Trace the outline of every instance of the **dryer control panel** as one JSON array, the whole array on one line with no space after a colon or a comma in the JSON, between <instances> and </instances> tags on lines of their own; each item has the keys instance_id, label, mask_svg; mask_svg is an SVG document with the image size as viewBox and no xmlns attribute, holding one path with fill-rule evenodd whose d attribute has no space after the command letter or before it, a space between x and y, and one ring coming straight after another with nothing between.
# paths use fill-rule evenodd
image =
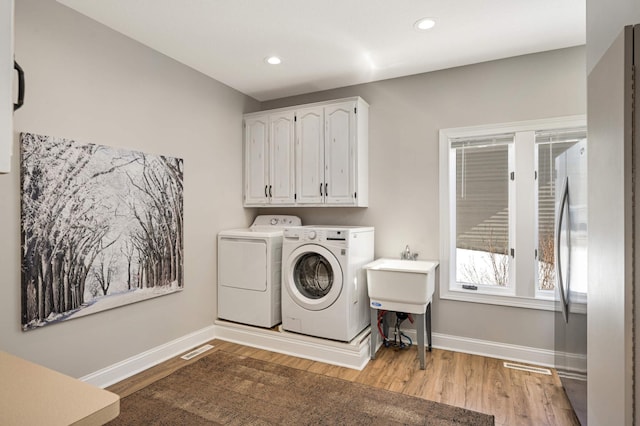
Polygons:
<instances>
[{"instance_id":1,"label":"dryer control panel","mask_svg":"<svg viewBox=\"0 0 640 426\"><path fill-rule=\"evenodd\" d=\"M252 225L251 224L251 229L261 228L268 227L272 227L283 228L287 226L301 226L301 220L299 217L290 215L258 215L255 219Z\"/></svg>"}]
</instances>

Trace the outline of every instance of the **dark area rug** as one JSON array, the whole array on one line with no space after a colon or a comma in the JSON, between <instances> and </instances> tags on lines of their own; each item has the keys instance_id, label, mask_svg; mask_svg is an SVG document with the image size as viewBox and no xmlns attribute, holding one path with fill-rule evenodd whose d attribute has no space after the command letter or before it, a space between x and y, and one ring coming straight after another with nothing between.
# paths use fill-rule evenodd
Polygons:
<instances>
[{"instance_id":1,"label":"dark area rug","mask_svg":"<svg viewBox=\"0 0 640 426\"><path fill-rule=\"evenodd\" d=\"M121 414L109 425L316 425L325 424L356 425L495 425L493 416L343 380L224 352L217 351L132 394L121 401Z\"/></svg>"}]
</instances>

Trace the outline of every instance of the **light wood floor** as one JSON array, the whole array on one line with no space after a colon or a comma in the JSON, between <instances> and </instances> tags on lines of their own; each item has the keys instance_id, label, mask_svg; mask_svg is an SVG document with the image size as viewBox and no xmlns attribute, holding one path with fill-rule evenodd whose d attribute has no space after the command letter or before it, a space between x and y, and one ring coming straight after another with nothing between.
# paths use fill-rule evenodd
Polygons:
<instances>
[{"instance_id":1,"label":"light wood floor","mask_svg":"<svg viewBox=\"0 0 640 426\"><path fill-rule=\"evenodd\" d=\"M392 348L380 348L375 360L370 361L362 371L355 370L253 348L219 340L208 342L214 345L213 349L189 361L176 357L108 388L122 397L126 396L170 374L180 368L214 351L219 350L360 383L434 401L440 402L494 415L497 425L579 425L565 395L555 371L551 376L504 368L501 360L436 349L426 355L426 370L419 370L416 347L400 351Z\"/></svg>"}]
</instances>

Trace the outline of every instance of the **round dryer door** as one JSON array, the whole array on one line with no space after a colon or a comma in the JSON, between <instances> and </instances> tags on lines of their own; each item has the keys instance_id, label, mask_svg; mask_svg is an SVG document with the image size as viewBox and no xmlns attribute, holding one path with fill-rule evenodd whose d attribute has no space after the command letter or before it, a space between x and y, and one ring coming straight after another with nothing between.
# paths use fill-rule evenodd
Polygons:
<instances>
[{"instance_id":1,"label":"round dryer door","mask_svg":"<svg viewBox=\"0 0 640 426\"><path fill-rule=\"evenodd\" d=\"M331 252L322 246L310 244L298 247L291 254L285 267L286 274L284 285L289 295L296 304L306 309L316 311L325 309L333 304L338 298L341 292L343 283L343 274L339 262Z\"/></svg>"}]
</instances>

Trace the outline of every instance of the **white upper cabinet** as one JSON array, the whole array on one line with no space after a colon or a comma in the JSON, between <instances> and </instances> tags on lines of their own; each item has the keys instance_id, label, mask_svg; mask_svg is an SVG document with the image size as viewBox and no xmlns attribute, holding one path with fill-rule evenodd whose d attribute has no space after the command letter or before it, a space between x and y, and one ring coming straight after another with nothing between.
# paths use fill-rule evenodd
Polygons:
<instances>
[{"instance_id":1,"label":"white upper cabinet","mask_svg":"<svg viewBox=\"0 0 640 426\"><path fill-rule=\"evenodd\" d=\"M291 204L295 202L294 157L294 142L295 116L293 112L284 112L269 116L270 131L269 138L269 152L270 156L269 167L269 192L270 203L275 204Z\"/></svg>"},{"instance_id":2,"label":"white upper cabinet","mask_svg":"<svg viewBox=\"0 0 640 426\"><path fill-rule=\"evenodd\" d=\"M367 207L368 200L368 103L357 97L335 101L323 102L245 115L245 140L247 145L245 149L245 206L269 205L292 206L348 206ZM268 138L262 142L269 146L270 160L262 161L251 147L256 137L256 120L269 125ZM266 168L268 177L264 180L259 179Z\"/></svg>"},{"instance_id":3,"label":"white upper cabinet","mask_svg":"<svg viewBox=\"0 0 640 426\"><path fill-rule=\"evenodd\" d=\"M269 170L268 139L268 115L251 118L246 118L244 123L245 131L245 204L250 204L255 205L266 204L269 202L268 191Z\"/></svg>"},{"instance_id":4,"label":"white upper cabinet","mask_svg":"<svg viewBox=\"0 0 640 426\"><path fill-rule=\"evenodd\" d=\"M356 190L355 186L356 160L356 111L357 107L355 102L348 102L325 107L325 182L324 186L325 202L329 204L355 204Z\"/></svg>"},{"instance_id":5,"label":"white upper cabinet","mask_svg":"<svg viewBox=\"0 0 640 426\"><path fill-rule=\"evenodd\" d=\"M278 114L267 114L247 116L244 121L245 133L245 190L244 205L291 204L295 202L294 161L294 112L283 112Z\"/></svg>"},{"instance_id":6,"label":"white upper cabinet","mask_svg":"<svg viewBox=\"0 0 640 426\"><path fill-rule=\"evenodd\" d=\"M12 0L0 0L0 100L0 144L0 173L8 173L10 170L13 140L13 80L14 68L13 39L14 3Z\"/></svg>"},{"instance_id":7,"label":"white upper cabinet","mask_svg":"<svg viewBox=\"0 0 640 426\"><path fill-rule=\"evenodd\" d=\"M296 181L297 203L302 204L322 204L324 200L325 165L324 156L325 151L324 144L324 110L321 106L297 110L296 115Z\"/></svg>"}]
</instances>

